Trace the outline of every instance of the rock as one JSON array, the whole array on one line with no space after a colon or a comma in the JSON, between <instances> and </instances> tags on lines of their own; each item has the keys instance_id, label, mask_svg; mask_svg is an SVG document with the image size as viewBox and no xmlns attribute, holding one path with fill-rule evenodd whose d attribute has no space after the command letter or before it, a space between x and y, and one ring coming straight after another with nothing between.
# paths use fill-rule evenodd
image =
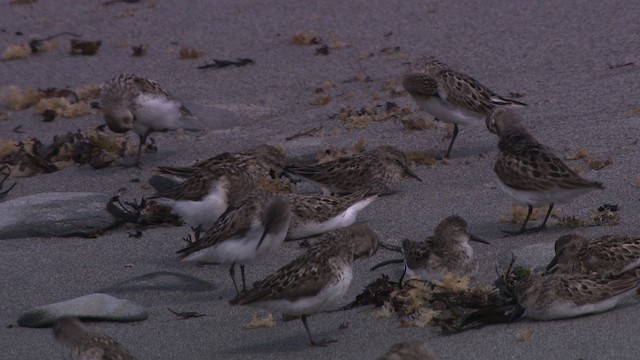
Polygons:
<instances>
[{"instance_id":1,"label":"rock","mask_svg":"<svg viewBox=\"0 0 640 360\"><path fill-rule=\"evenodd\" d=\"M100 193L53 192L36 194L17 198L0 204L0 239L12 239L28 237L85 236L90 236L100 229L105 229L115 224L119 221L105 209L110 197L109 195Z\"/></svg>"},{"instance_id":2,"label":"rock","mask_svg":"<svg viewBox=\"0 0 640 360\"><path fill-rule=\"evenodd\" d=\"M57 303L41 306L33 309L21 315L17 321L18 325L22 327L43 327L50 326L59 318L69 316L83 319L98 320L125 321L139 321L147 319L148 315L146 309L142 306L129 300L116 298L110 295L99 293L95 293Z\"/></svg>"},{"instance_id":3,"label":"rock","mask_svg":"<svg viewBox=\"0 0 640 360\"><path fill-rule=\"evenodd\" d=\"M155 273L146 274L117 284L108 288L99 291L105 293L135 292L152 290L161 291L172 291L201 292L212 291L218 289L215 285L197 278L179 273L167 272L153 272Z\"/></svg>"}]
</instances>

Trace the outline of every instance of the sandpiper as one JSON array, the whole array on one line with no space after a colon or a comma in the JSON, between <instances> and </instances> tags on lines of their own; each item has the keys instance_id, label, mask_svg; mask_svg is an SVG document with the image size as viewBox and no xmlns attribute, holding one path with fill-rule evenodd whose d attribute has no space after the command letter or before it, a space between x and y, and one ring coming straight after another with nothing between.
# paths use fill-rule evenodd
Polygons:
<instances>
[{"instance_id":1,"label":"sandpiper","mask_svg":"<svg viewBox=\"0 0 640 360\"><path fill-rule=\"evenodd\" d=\"M537 320L549 320L575 317L583 315L607 311L613 308L621 301L634 293L640 286L640 277L635 276L618 279L604 279L597 275L573 274L554 274L548 275L532 274L516 282L516 295L519 305L525 309L525 313L529 318Z\"/></svg>"},{"instance_id":2,"label":"sandpiper","mask_svg":"<svg viewBox=\"0 0 640 360\"><path fill-rule=\"evenodd\" d=\"M60 342L69 348L70 354L72 360L101 360L105 359L116 360L133 360L137 359L125 349L116 341L110 337L99 333L89 332L77 318L69 317L65 317L57 320L54 324L53 329L54 337Z\"/></svg>"},{"instance_id":3,"label":"sandpiper","mask_svg":"<svg viewBox=\"0 0 640 360\"><path fill-rule=\"evenodd\" d=\"M505 108L497 108L486 117L486 126L493 133L499 136L499 152L494 167L499 186L504 193L508 195L521 205L528 207L528 213L522 226L518 231L502 231L511 235L540 231L544 228L555 203L568 201L580 195L596 189L604 189L600 182L588 180L581 177L573 171L547 147L539 143L527 130L520 115L511 109ZM527 230L526 225L531 215L533 207L549 206L542 225Z\"/></svg>"},{"instance_id":4,"label":"sandpiper","mask_svg":"<svg viewBox=\"0 0 640 360\"><path fill-rule=\"evenodd\" d=\"M395 192L395 188L403 176L407 175L421 181L420 177L411 169L404 153L398 149L388 146L382 146L361 154L340 158L327 162L309 165L298 165L292 164L285 166L284 172L304 178L325 187L334 192L351 192L366 188L372 193L377 193L381 195L385 195Z\"/></svg>"},{"instance_id":5,"label":"sandpiper","mask_svg":"<svg viewBox=\"0 0 640 360\"><path fill-rule=\"evenodd\" d=\"M289 202L292 214L292 217L287 236L287 239L293 240L316 235L340 228L348 226L354 223L359 212L377 199L377 195L369 195L368 189L363 189L353 193L342 196L306 195L296 194L288 194L284 195Z\"/></svg>"},{"instance_id":6,"label":"sandpiper","mask_svg":"<svg viewBox=\"0 0 640 360\"><path fill-rule=\"evenodd\" d=\"M604 236L590 241L579 235L571 234L560 237L555 244L555 256L546 269L548 273L555 273L598 274L603 277L617 277L640 266L640 237L634 236Z\"/></svg>"},{"instance_id":7,"label":"sandpiper","mask_svg":"<svg viewBox=\"0 0 640 360\"><path fill-rule=\"evenodd\" d=\"M171 213L180 217L187 223L193 227L198 227L202 230L208 230L228 207L246 196L255 186L253 177L241 167L231 163L209 168L204 168L193 174L183 182L178 184L172 189L154 194L150 199L155 199L159 203L172 209Z\"/></svg>"},{"instance_id":8,"label":"sandpiper","mask_svg":"<svg viewBox=\"0 0 640 360\"><path fill-rule=\"evenodd\" d=\"M155 131L164 131L184 127L183 119L194 116L191 111L173 97L157 83L153 81L134 74L120 74L102 84L100 102L106 123L110 130L119 133L125 133L132 130L138 134L140 141L136 157L135 165L139 167L142 148L150 134Z\"/></svg>"},{"instance_id":9,"label":"sandpiper","mask_svg":"<svg viewBox=\"0 0 640 360\"><path fill-rule=\"evenodd\" d=\"M235 265L239 263L242 275L243 290L247 288L244 273L244 266L263 258L272 251L283 243L288 230L291 214L288 203L282 196L266 191L256 189L227 209L207 232L185 248L177 252L183 261L220 264L230 264L230 274L237 294L241 294L235 279Z\"/></svg>"},{"instance_id":10,"label":"sandpiper","mask_svg":"<svg viewBox=\"0 0 640 360\"><path fill-rule=\"evenodd\" d=\"M403 85L405 89L413 98L421 109L429 113L441 121L454 124L453 135L444 158L449 158L453 144L458 134L458 125L470 125L482 123L486 115L493 109L500 106L513 107L523 107L528 105L524 103L502 97L498 95L469 76L453 69L431 56L426 56L419 59L412 65L412 70L403 76Z\"/></svg>"},{"instance_id":11,"label":"sandpiper","mask_svg":"<svg viewBox=\"0 0 640 360\"><path fill-rule=\"evenodd\" d=\"M276 312L280 312L295 315L300 315L311 344L315 346L323 346L333 340L315 341L312 336L307 323L307 317L312 314L328 310L338 305L340 301L347 291L353 277L352 264L353 260L361 257L374 255L378 248L378 237L374 231L362 224L356 224L348 227L324 234L321 239L310 247L307 252L262 280L255 283L252 289L243 293L237 298L231 301L232 304L251 305L264 308Z\"/></svg>"}]
</instances>

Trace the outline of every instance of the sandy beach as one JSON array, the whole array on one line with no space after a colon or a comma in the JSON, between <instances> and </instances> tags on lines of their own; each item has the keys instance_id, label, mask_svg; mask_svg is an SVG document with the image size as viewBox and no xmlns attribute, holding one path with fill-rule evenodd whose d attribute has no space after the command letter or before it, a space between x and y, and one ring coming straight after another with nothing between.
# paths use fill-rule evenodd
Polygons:
<instances>
[{"instance_id":1,"label":"sandy beach","mask_svg":"<svg viewBox=\"0 0 640 360\"><path fill-rule=\"evenodd\" d=\"M146 182L158 165L183 165L224 152L244 150L261 143L282 144L292 159L313 157L326 148L352 147L361 138L368 149L384 144L435 155L445 153L450 131L443 124L422 130L406 131L401 120L430 119L403 90L399 80L414 57L430 53L505 96L515 96L530 106L521 111L534 136L564 159L571 158L581 148L588 150L585 158L564 161L586 178L602 182L607 187L558 206L558 217L576 216L591 224L590 215L603 204L618 204L621 221L615 226L560 227L553 218L544 232L505 238L500 229L520 226L503 221L511 216L512 201L495 186L493 168L498 139L482 125L461 128L449 162L415 168L423 183L407 178L398 193L380 198L361 213L359 219L380 232L383 241L395 243L406 237L418 240L430 235L439 221L454 213L466 219L473 233L489 241L491 245L473 244L480 261L480 271L472 285L490 285L495 278L494 261L513 251L550 260L556 238L575 231L589 238L609 234L637 235L640 218L640 170L638 144L640 136L640 3L620 1L390 1L149 1L104 5L99 1L40 1L26 5L7 1L0 5L0 49L64 32L79 34L83 40L103 41L95 56L69 55L69 34L56 37L57 48L21 59L0 62L0 86L73 88L102 82L122 72L136 73L154 79L190 108L205 133L153 134L158 152L142 154L142 168L72 166L53 173L14 179L18 184L3 201L42 192L69 191L114 193L125 187L123 198L131 199L152 193ZM232 307L227 302L235 295L226 266L198 266L180 263L174 253L183 247L188 228L163 226L144 229L141 238L129 237L132 226L123 226L96 238L29 238L0 240L0 357L10 359L62 358L64 350L53 338L51 329L18 328L15 320L30 308L78 297L148 273L167 271L189 275L217 285L217 289L205 292L148 291L116 294L148 307L149 319L133 323L95 322L86 326L114 337L140 359L374 359L396 342L410 340L425 342L440 359L635 359L640 348L634 336L640 329L636 298L607 313L561 321L539 322L527 320L444 336L439 328L401 327L397 318L375 319L371 307L311 316L308 323L315 335L339 340L323 348L310 348L301 321L283 322L277 313L275 327L244 330L254 314L264 316L268 312L248 307ZM31 108L21 111L0 110L8 116L0 122L0 140L19 140L32 136L50 143L54 135L76 130L89 131L104 122L99 110L81 117L46 122ZM370 273L370 266L398 255L381 249L375 256L355 263L354 280L343 303L348 303L382 272L399 278L401 265ZM384 109L390 101L409 113L353 128L337 116L344 109ZM247 268L250 283L281 267L303 251L296 243L287 243L267 259ZM254 64L216 69L197 69L214 60L233 60L250 57ZM181 320L166 309L203 312L203 317ZM292 40L298 34L317 36L319 44L301 45ZM202 54L198 59L182 59L179 54L181 48L194 48ZM133 57L131 46L146 45L145 55ZM321 126L312 136L286 138ZM596 170L590 162L607 160L612 164ZM533 334L529 340L518 340L518 332L527 330Z\"/></svg>"}]
</instances>

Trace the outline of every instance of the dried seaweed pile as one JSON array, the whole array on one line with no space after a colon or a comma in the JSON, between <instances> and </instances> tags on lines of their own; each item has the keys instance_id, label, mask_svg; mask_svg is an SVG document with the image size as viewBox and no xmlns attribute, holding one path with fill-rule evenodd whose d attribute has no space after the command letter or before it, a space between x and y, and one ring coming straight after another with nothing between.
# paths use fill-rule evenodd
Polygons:
<instances>
[{"instance_id":1,"label":"dried seaweed pile","mask_svg":"<svg viewBox=\"0 0 640 360\"><path fill-rule=\"evenodd\" d=\"M384 275L367 285L362 293L357 296L355 301L345 307L345 309L372 304L378 309L373 312L374 317L378 318L399 317L401 327L418 327L435 326L439 327L446 333L455 333L493 323L500 323L516 321L524 311L516 304L514 292L514 282L524 276L522 270L512 271L512 263L509 268L499 279L494 286L469 288L470 279L449 274L442 283L437 282L434 284L416 279L405 280L401 287L398 283L390 281L388 276Z\"/></svg>"},{"instance_id":2,"label":"dried seaweed pile","mask_svg":"<svg viewBox=\"0 0 640 360\"><path fill-rule=\"evenodd\" d=\"M125 136L97 130L91 130L86 132L78 131L54 136L52 143L45 146L38 138L29 137L21 141L7 140L0 141L0 164L9 168L13 177L30 176L42 173L50 173L69 166L88 164L94 168L98 169L106 167L116 160L121 158L128 150L130 145Z\"/></svg>"}]
</instances>

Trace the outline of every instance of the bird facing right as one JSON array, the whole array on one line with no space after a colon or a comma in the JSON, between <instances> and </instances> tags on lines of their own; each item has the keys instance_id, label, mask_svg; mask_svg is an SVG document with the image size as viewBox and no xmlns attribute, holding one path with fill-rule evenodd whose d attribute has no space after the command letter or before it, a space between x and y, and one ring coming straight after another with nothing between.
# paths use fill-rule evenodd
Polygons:
<instances>
[{"instance_id":1,"label":"bird facing right","mask_svg":"<svg viewBox=\"0 0 640 360\"><path fill-rule=\"evenodd\" d=\"M378 250L379 242L377 234L365 225L356 224L332 232L326 233L302 255L264 279L255 283L252 289L243 293L237 298L231 301L231 304L246 305L252 305L273 311L296 315L300 315L311 344L315 346L323 346L332 341L319 341L314 340L307 324L307 316L336 307L346 293L353 278L352 264L355 259L372 255Z\"/></svg>"},{"instance_id":2,"label":"bird facing right","mask_svg":"<svg viewBox=\"0 0 640 360\"><path fill-rule=\"evenodd\" d=\"M387 195L396 191L396 186L404 175L410 176L420 181L420 177L411 169L405 154L401 151L390 146L381 146L372 150L356 155L343 157L327 162L309 165L298 165L292 164L285 166L284 172L301 177L316 183L334 192L351 192L366 188L370 190L371 194Z\"/></svg>"},{"instance_id":3,"label":"bird facing right","mask_svg":"<svg viewBox=\"0 0 640 360\"><path fill-rule=\"evenodd\" d=\"M424 56L414 63L411 71L403 76L403 87L413 98L421 109L429 113L441 121L454 124L453 136L444 157L448 159L453 145L458 133L458 124L465 125L481 124L487 114L493 109L500 107L523 107L528 105L518 101L501 97L474 79L465 74L452 69L447 65L430 56Z\"/></svg>"},{"instance_id":4,"label":"bird facing right","mask_svg":"<svg viewBox=\"0 0 640 360\"><path fill-rule=\"evenodd\" d=\"M173 175L182 178L186 178L203 169L216 167L226 164L234 164L245 169L253 176L255 181L263 177L271 176L272 177L279 176L284 166L285 158L285 153L282 147L275 145L261 144L245 152L233 153L226 152L196 163L192 166L182 167L158 166L158 172L164 174Z\"/></svg>"},{"instance_id":5,"label":"bird facing right","mask_svg":"<svg viewBox=\"0 0 640 360\"><path fill-rule=\"evenodd\" d=\"M493 170L497 176L498 184L502 191L521 205L528 207L528 213L522 226L518 231L502 231L511 235L540 231L544 228L555 203L564 202L596 189L605 189L600 182L588 180L581 177L573 171L547 147L538 142L528 131L521 116L513 110L506 108L496 108L486 118L486 125L490 132L498 135L499 139L498 147L499 151ZM526 225L531 215L533 207L549 206L542 225L527 230Z\"/></svg>"},{"instance_id":6,"label":"bird facing right","mask_svg":"<svg viewBox=\"0 0 640 360\"><path fill-rule=\"evenodd\" d=\"M470 233L466 222L463 218L454 215L446 218L438 224L432 237L423 242L418 242L405 239L402 243L402 251L405 258L405 275L409 277L415 276L424 281L443 281L447 273L451 273L461 276L472 276L478 271L478 261L475 256L473 248L469 244L469 240L489 244L487 242Z\"/></svg>"},{"instance_id":7,"label":"bird facing right","mask_svg":"<svg viewBox=\"0 0 640 360\"><path fill-rule=\"evenodd\" d=\"M61 343L65 345L69 348L71 360L135 360L136 358L132 355L117 342L109 336L98 333L88 332L81 322L77 318L69 317L59 318L54 324L53 329L54 337Z\"/></svg>"}]
</instances>

